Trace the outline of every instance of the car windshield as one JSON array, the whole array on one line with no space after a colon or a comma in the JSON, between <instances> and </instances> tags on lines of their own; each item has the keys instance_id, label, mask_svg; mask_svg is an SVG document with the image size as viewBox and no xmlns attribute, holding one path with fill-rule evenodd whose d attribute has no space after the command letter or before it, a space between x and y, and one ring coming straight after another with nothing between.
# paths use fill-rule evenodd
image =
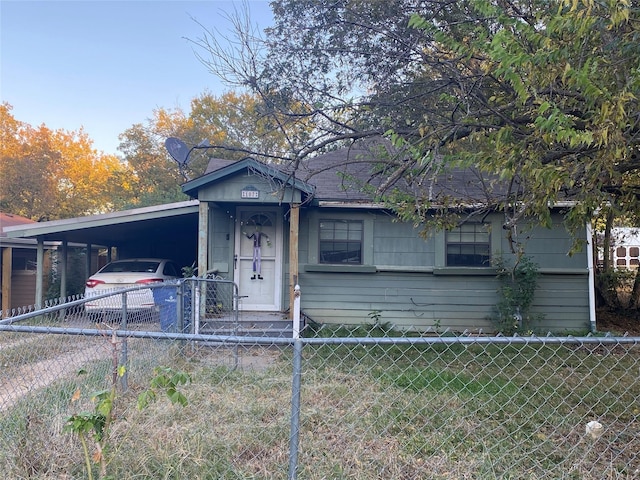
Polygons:
<instances>
[{"instance_id":1,"label":"car windshield","mask_svg":"<svg viewBox=\"0 0 640 480\"><path fill-rule=\"evenodd\" d=\"M124 261L122 262L115 262L107 265L102 269L100 273L118 273L123 272L146 273L156 273L160 262L148 261Z\"/></svg>"}]
</instances>

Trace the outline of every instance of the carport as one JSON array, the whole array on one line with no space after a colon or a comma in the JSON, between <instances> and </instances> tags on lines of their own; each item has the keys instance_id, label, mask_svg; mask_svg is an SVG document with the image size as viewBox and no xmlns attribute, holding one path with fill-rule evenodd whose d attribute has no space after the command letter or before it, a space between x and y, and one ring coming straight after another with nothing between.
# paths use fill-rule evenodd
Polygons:
<instances>
[{"instance_id":1,"label":"carport","mask_svg":"<svg viewBox=\"0 0 640 480\"><path fill-rule=\"evenodd\" d=\"M44 242L60 242L61 288L61 297L66 297L66 273L68 245L72 243L85 245L88 253L97 247L110 249L116 246L118 258L147 257L169 258L184 266L191 265L197 260L198 220L199 202L194 200L129 210L11 227L3 229L9 238L32 238L37 240L37 274L35 306L41 307L44 299L43 284ZM87 255L86 278L92 274L91 255Z\"/></svg>"}]
</instances>

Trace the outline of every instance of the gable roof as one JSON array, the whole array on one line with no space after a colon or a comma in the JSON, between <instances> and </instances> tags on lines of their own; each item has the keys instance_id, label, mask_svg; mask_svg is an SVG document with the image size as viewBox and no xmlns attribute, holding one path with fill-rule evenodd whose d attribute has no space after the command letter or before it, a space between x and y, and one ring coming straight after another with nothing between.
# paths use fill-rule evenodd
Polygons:
<instances>
[{"instance_id":1,"label":"gable roof","mask_svg":"<svg viewBox=\"0 0 640 480\"><path fill-rule=\"evenodd\" d=\"M183 185L183 191L196 198L199 188L212 182L219 181L246 168L251 168L301 189L317 203L371 204L374 199L375 190L388 182L387 190L396 189L409 194L416 198L425 197L435 202L439 200L452 199L468 204L484 204L488 203L486 186L488 182L485 176L475 169L450 169L445 171L441 163L435 162L422 168L423 178L410 182L405 175L400 175L397 179L393 179L394 167L402 164L404 160L400 153L386 139L359 141L348 147L339 149L302 160L294 172L293 165L280 165L266 164L250 158L239 161L216 158L211 159L204 175Z\"/></svg>"},{"instance_id":2,"label":"gable roof","mask_svg":"<svg viewBox=\"0 0 640 480\"><path fill-rule=\"evenodd\" d=\"M307 159L303 161L298 174L317 187L319 197L323 200L352 200L371 201L375 189L381 189L383 193L389 193L395 189L416 198L425 198L435 203L448 204L452 202L468 205L487 204L494 203L495 199L489 196L499 197L504 194L504 189L500 187L500 182L475 168L457 168L447 167L439 157L421 166L419 171L404 171L400 176L396 173L407 165L406 156L383 138L357 142L352 146Z\"/></svg>"},{"instance_id":3,"label":"gable roof","mask_svg":"<svg viewBox=\"0 0 640 480\"><path fill-rule=\"evenodd\" d=\"M315 200L324 201L372 202L372 195L364 191L363 186L368 185L377 187L380 183L380 178L376 176L373 167L377 159L373 151L362 146L356 146L348 148L344 148L313 157L307 158L301 162L296 172L297 176L315 187L316 191Z\"/></svg>"},{"instance_id":4,"label":"gable roof","mask_svg":"<svg viewBox=\"0 0 640 480\"><path fill-rule=\"evenodd\" d=\"M218 158L214 158L210 160L204 175L188 182L182 185L182 189L184 193L196 198L198 189L208 184L222 180L245 170L251 170L278 180L295 188L309 195L313 194L314 190L313 186L302 181L283 169L279 169L249 157L239 161L232 161Z\"/></svg>"}]
</instances>

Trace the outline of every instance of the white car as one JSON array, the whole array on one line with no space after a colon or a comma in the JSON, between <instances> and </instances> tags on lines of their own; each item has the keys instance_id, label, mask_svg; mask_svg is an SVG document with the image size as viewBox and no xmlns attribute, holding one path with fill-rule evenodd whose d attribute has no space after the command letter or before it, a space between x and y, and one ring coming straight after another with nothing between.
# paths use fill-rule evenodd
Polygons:
<instances>
[{"instance_id":1,"label":"white car","mask_svg":"<svg viewBox=\"0 0 640 480\"><path fill-rule=\"evenodd\" d=\"M85 286L85 299L119 289L147 285L155 283L176 280L181 277L181 268L175 262L165 259L143 258L119 260L107 264L87 280ZM145 311L153 312L155 306L154 297L151 289L142 289L129 292L126 295L127 312L134 314ZM122 294L116 294L111 296L90 301L85 304L86 312L92 316L110 313L115 314L122 311Z\"/></svg>"}]
</instances>

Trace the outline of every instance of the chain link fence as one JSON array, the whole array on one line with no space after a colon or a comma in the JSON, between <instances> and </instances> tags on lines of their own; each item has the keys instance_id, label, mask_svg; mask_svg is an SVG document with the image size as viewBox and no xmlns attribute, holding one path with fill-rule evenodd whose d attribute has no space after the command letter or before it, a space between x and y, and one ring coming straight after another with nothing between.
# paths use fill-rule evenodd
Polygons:
<instances>
[{"instance_id":1,"label":"chain link fence","mask_svg":"<svg viewBox=\"0 0 640 480\"><path fill-rule=\"evenodd\" d=\"M234 285L190 283L174 294L191 300L172 304L172 292L164 292L148 318L117 316L90 320L83 299L0 321L0 469L5 478L74 479L97 478L146 479L464 479L631 479L640 478L640 337L515 337L404 333L379 325L334 327L306 325L299 340L282 336L259 336L244 324ZM69 427L72 418L98 419L84 434ZM208 325L183 312L184 304L200 312L203 305ZM113 388L114 396L105 410L104 394ZM167 308L173 320L162 319ZM99 422L109 416L108 428Z\"/></svg>"}]
</instances>

